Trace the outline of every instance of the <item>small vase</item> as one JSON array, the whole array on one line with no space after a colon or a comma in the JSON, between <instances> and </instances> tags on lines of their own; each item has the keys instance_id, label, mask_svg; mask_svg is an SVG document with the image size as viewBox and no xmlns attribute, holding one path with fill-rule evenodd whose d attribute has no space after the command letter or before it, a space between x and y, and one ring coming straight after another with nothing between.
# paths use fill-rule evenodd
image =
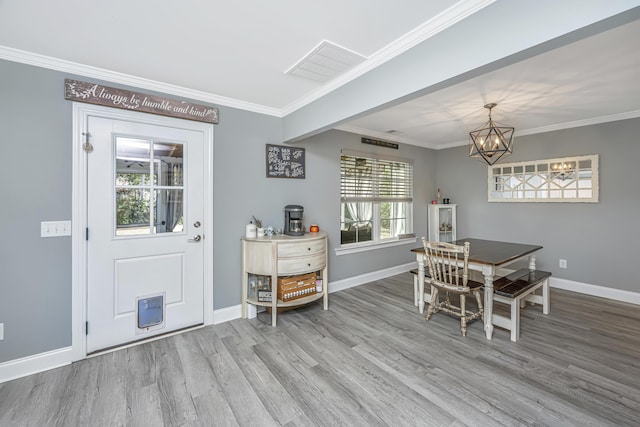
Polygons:
<instances>
[{"instance_id":1,"label":"small vase","mask_svg":"<svg viewBox=\"0 0 640 427\"><path fill-rule=\"evenodd\" d=\"M256 229L257 235L257 237L264 237L265 233L265 232L264 228L261 227Z\"/></svg>"}]
</instances>

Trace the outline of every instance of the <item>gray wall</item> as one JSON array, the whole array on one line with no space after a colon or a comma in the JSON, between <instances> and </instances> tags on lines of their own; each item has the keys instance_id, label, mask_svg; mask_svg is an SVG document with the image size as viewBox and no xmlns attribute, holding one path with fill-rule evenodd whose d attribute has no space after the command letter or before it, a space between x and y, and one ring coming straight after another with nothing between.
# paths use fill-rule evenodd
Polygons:
<instances>
[{"instance_id":1,"label":"gray wall","mask_svg":"<svg viewBox=\"0 0 640 427\"><path fill-rule=\"evenodd\" d=\"M640 158L640 145L637 140L640 129L640 118L520 137L516 135L514 153L502 162L522 161L589 154L599 154L600 166L600 203L487 203L487 165L467 156L467 147L460 147L437 152L437 181L445 196L458 204L458 222L459 238L464 236L537 244L545 246L538 256L538 267L552 272L555 277L590 284L636 292L640 292L635 263L635 243L640 241L638 218L640 214L640 178L636 175ZM558 269L559 258L568 260L568 269Z\"/></svg>"},{"instance_id":2,"label":"gray wall","mask_svg":"<svg viewBox=\"0 0 640 427\"><path fill-rule=\"evenodd\" d=\"M71 237L40 238L40 221L71 219L72 161L72 103L63 99L63 78L94 80L31 66L0 60L0 127L2 138L2 169L5 179L0 189L0 237L0 323L5 323L5 339L0 342L0 363L71 345ZM305 180L265 178L265 144L282 142L282 119L220 106L220 124L214 127L214 217L213 292L215 309L238 305L241 301L241 253L240 238L252 214L261 218L266 225L283 227L283 207L288 204L299 204L305 206L305 224L316 223L330 235L330 282L409 262L413 259L406 246L336 257L332 249L339 245L339 157L341 148L385 152L415 160L415 230L417 235L426 234L426 204L435 186L435 154L429 150L402 145L398 151L361 145L360 136L334 130L296 144L306 148L307 173ZM96 81L111 86L124 86Z\"/></svg>"},{"instance_id":3,"label":"gray wall","mask_svg":"<svg viewBox=\"0 0 640 427\"><path fill-rule=\"evenodd\" d=\"M5 338L0 343L0 362L70 345L71 341L71 241L69 237L40 239L40 220L71 220L71 164L72 160L71 139L71 105L63 99L63 75L0 60L0 151L3 177L0 192L0 322L5 324Z\"/></svg>"},{"instance_id":4,"label":"gray wall","mask_svg":"<svg viewBox=\"0 0 640 427\"><path fill-rule=\"evenodd\" d=\"M41 68L0 60L0 117L2 168L4 179L0 189L0 295L0 323L5 323L5 339L0 342L0 363L11 360L71 345L71 237L40 238L40 222L46 220L71 220L72 160L72 103L63 99L63 78L84 78ZM239 239L250 216L261 205L267 213L274 206L280 207L282 202L271 204L269 194L278 193L277 186L267 186L264 177L264 143L281 141L281 119L220 106L220 124L214 127L214 306L218 308L240 304L240 248ZM123 87L116 84L101 82L110 86ZM244 159L241 163L229 160Z\"/></svg>"}]
</instances>

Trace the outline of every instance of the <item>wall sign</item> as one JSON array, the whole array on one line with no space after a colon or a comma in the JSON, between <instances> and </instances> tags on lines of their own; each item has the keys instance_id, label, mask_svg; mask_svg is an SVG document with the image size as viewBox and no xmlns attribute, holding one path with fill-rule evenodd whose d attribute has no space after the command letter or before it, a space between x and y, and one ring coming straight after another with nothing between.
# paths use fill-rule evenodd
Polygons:
<instances>
[{"instance_id":1,"label":"wall sign","mask_svg":"<svg viewBox=\"0 0 640 427\"><path fill-rule=\"evenodd\" d=\"M266 144L266 177L289 178L305 179L305 148L278 145Z\"/></svg>"},{"instance_id":2,"label":"wall sign","mask_svg":"<svg viewBox=\"0 0 640 427\"><path fill-rule=\"evenodd\" d=\"M75 101L117 108L144 112L161 115L209 123L218 124L219 113L217 108L168 98L155 96L137 92L109 87L97 84L68 79L65 79L65 99Z\"/></svg>"},{"instance_id":3,"label":"wall sign","mask_svg":"<svg viewBox=\"0 0 640 427\"><path fill-rule=\"evenodd\" d=\"M399 145L395 143L384 141L371 139L369 138L362 137L361 139L361 143L373 145L380 146L388 148L397 149L399 148Z\"/></svg>"}]
</instances>

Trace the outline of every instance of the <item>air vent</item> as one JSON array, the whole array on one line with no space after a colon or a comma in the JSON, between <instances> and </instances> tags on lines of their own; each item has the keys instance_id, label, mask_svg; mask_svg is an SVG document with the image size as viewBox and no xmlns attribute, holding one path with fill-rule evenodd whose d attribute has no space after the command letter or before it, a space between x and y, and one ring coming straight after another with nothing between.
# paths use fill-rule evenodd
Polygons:
<instances>
[{"instance_id":1,"label":"air vent","mask_svg":"<svg viewBox=\"0 0 640 427\"><path fill-rule=\"evenodd\" d=\"M365 57L350 50L346 49L331 42L324 40L303 58L284 73L287 75L291 75L321 82L326 82L338 76L354 66L364 61Z\"/></svg>"}]
</instances>

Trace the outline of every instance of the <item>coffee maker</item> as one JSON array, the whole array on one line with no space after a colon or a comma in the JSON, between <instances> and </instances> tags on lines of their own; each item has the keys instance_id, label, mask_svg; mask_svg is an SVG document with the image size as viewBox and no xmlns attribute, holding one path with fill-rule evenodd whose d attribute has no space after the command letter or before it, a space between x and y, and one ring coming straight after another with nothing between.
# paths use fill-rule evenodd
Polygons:
<instances>
[{"instance_id":1,"label":"coffee maker","mask_svg":"<svg viewBox=\"0 0 640 427\"><path fill-rule=\"evenodd\" d=\"M294 236L300 236L304 235L304 230L302 221L304 208L302 206L296 205L286 205L285 208L285 215L284 234Z\"/></svg>"}]
</instances>

